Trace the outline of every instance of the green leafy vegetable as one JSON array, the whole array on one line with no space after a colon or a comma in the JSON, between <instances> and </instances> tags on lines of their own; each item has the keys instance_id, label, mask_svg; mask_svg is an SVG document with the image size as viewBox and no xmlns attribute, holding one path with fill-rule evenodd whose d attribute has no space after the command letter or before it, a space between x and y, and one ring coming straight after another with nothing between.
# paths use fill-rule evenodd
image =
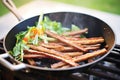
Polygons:
<instances>
[{"instance_id":1,"label":"green leafy vegetable","mask_svg":"<svg viewBox=\"0 0 120 80\"><path fill-rule=\"evenodd\" d=\"M52 32L59 34L61 34L65 32L70 30L71 29L62 27L62 24L60 22L52 21L47 17L45 15L44 19L41 24L44 28L51 31Z\"/></svg>"},{"instance_id":2,"label":"green leafy vegetable","mask_svg":"<svg viewBox=\"0 0 120 80\"><path fill-rule=\"evenodd\" d=\"M12 52L11 53L15 58L16 59L20 61L23 61L23 54L24 56L23 50L25 49L29 49L28 45L27 47L25 43L23 43L21 39L23 38L23 36L24 32L21 33L20 32L17 36L16 34L17 40L15 47L14 47Z\"/></svg>"},{"instance_id":3,"label":"green leafy vegetable","mask_svg":"<svg viewBox=\"0 0 120 80\"><path fill-rule=\"evenodd\" d=\"M77 31L81 29L77 26L73 24L71 26L71 31Z\"/></svg>"},{"instance_id":4,"label":"green leafy vegetable","mask_svg":"<svg viewBox=\"0 0 120 80\"><path fill-rule=\"evenodd\" d=\"M38 43L41 41L45 43L48 43L49 41L53 41L56 39L47 36L45 33L45 30L48 30L55 33L60 35L64 33L64 32L71 31L79 30L79 27L74 25L71 26L71 30L68 28L66 28L62 27L62 24L60 22L52 21L47 17L45 16L43 20L43 15L41 15L38 21L36 26L34 26L28 27L26 31L23 31L17 34L16 37L17 41L16 39L16 44L12 51L9 52L16 58L14 59L16 59L20 61L23 61L23 57L24 53L23 50L25 49L29 49L29 47L25 44L29 44L38 45Z\"/></svg>"}]
</instances>

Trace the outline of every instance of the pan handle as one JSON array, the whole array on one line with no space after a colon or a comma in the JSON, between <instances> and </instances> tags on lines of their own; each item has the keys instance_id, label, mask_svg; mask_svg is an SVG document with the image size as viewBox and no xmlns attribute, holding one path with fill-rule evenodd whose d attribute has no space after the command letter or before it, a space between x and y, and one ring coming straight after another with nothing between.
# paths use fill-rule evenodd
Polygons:
<instances>
[{"instance_id":1,"label":"pan handle","mask_svg":"<svg viewBox=\"0 0 120 80\"><path fill-rule=\"evenodd\" d=\"M7 68L13 71L19 70L27 67L26 66L26 65L22 63L18 63L15 65L9 62L6 58L10 58L9 57L11 58L10 59L16 62L8 53L3 53L5 54L0 54L0 64L1 64ZM12 0L2 0L3 4L14 14L19 21L23 20L22 16L20 15L15 5Z\"/></svg>"},{"instance_id":2,"label":"pan handle","mask_svg":"<svg viewBox=\"0 0 120 80\"><path fill-rule=\"evenodd\" d=\"M22 63L20 63L16 65L13 64L7 61L8 60L4 59L9 57L9 54L7 53L3 53L5 54L0 54L0 64L1 64L7 68L13 71L19 70L27 67L26 66L26 65ZM12 59L12 58L11 57L11 59Z\"/></svg>"},{"instance_id":3,"label":"pan handle","mask_svg":"<svg viewBox=\"0 0 120 80\"><path fill-rule=\"evenodd\" d=\"M2 0L3 4L14 14L19 21L23 20L22 16L20 15L15 5L12 0Z\"/></svg>"},{"instance_id":4,"label":"pan handle","mask_svg":"<svg viewBox=\"0 0 120 80\"><path fill-rule=\"evenodd\" d=\"M6 58L10 58L9 57L11 58L10 59L16 62L8 53L3 53L5 54L0 54L0 64L1 64L7 68L13 71L18 70L25 68L26 68L26 65L22 63L18 63L15 65L9 62ZM15 5L12 0L2 0L3 4L14 14L19 21L23 20L22 16L20 15Z\"/></svg>"}]
</instances>

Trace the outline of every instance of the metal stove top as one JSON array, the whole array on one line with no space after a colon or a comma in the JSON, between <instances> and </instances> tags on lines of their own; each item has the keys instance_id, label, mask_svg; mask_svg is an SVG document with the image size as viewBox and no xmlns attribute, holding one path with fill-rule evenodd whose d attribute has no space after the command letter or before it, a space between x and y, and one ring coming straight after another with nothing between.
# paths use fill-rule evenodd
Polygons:
<instances>
[{"instance_id":1,"label":"metal stove top","mask_svg":"<svg viewBox=\"0 0 120 80\"><path fill-rule=\"evenodd\" d=\"M81 73L77 72L67 76L56 76L46 75L34 73L35 72L30 73L26 73L22 71L12 72L8 70L1 65L0 66L0 80L68 80L66 79L71 80L120 80L120 64L119 66L120 62L120 45L118 45L116 44L114 48L111 52L105 59L89 68L83 73ZM3 46L3 40L0 40L0 54L4 53L4 50L2 44Z\"/></svg>"}]
</instances>

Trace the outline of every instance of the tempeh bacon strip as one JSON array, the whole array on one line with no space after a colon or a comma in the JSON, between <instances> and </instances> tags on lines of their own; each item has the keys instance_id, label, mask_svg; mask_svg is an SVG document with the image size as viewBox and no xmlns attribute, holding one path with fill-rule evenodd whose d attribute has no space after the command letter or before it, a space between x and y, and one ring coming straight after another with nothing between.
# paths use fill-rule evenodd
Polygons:
<instances>
[{"instance_id":1,"label":"tempeh bacon strip","mask_svg":"<svg viewBox=\"0 0 120 80\"><path fill-rule=\"evenodd\" d=\"M46 43L41 43L40 45L47 48L54 49L58 48L62 48L63 46L56 43L50 43L44 44Z\"/></svg>"},{"instance_id":2,"label":"tempeh bacon strip","mask_svg":"<svg viewBox=\"0 0 120 80\"><path fill-rule=\"evenodd\" d=\"M40 54L48 56L55 59L60 60L72 66L76 66L80 65L76 63L71 59L72 60L68 59L65 59L65 57L62 57L66 55L60 55L56 54L58 55L53 54L53 52L51 50L47 49L45 49L39 46L39 47L33 45L29 45L30 48L34 50L38 50L35 52L37 52ZM39 52L37 51L43 51L44 49L44 52Z\"/></svg>"},{"instance_id":3,"label":"tempeh bacon strip","mask_svg":"<svg viewBox=\"0 0 120 80\"><path fill-rule=\"evenodd\" d=\"M65 47L62 49L57 50L63 52L74 51L80 51L72 47ZM86 51L91 50L95 50L101 48L99 47L85 47ZM82 47L83 47L83 46L82 45ZM55 48L55 50L56 50L56 49Z\"/></svg>"},{"instance_id":4,"label":"tempeh bacon strip","mask_svg":"<svg viewBox=\"0 0 120 80\"><path fill-rule=\"evenodd\" d=\"M102 45L100 44L92 44L90 45L83 45L81 46L88 47L100 47Z\"/></svg>"},{"instance_id":5,"label":"tempeh bacon strip","mask_svg":"<svg viewBox=\"0 0 120 80\"><path fill-rule=\"evenodd\" d=\"M28 50L24 50L24 56L23 54L24 59L37 58L49 58L47 56L39 54L37 52L30 49ZM64 53L60 53L63 55L72 57L79 56L83 54L83 52L62 52ZM39 50L39 52L40 52L40 51Z\"/></svg>"},{"instance_id":6,"label":"tempeh bacon strip","mask_svg":"<svg viewBox=\"0 0 120 80\"><path fill-rule=\"evenodd\" d=\"M46 44L44 43L39 44L44 47L49 49L53 49L59 51L63 51L61 52L65 51L63 52L68 51L78 51L78 50L74 48L69 46L70 47L66 47L56 43L50 43ZM84 45L76 44L79 46L83 47L87 50L94 50L99 49L100 45L99 44L93 45Z\"/></svg>"},{"instance_id":7,"label":"tempeh bacon strip","mask_svg":"<svg viewBox=\"0 0 120 80\"><path fill-rule=\"evenodd\" d=\"M56 43L49 43L47 44L44 43L40 44L41 46L49 49L53 49L59 51L64 50L64 46L61 45Z\"/></svg>"},{"instance_id":8,"label":"tempeh bacon strip","mask_svg":"<svg viewBox=\"0 0 120 80\"><path fill-rule=\"evenodd\" d=\"M80 40L74 41L71 40L72 43L81 44L90 44L88 45L93 44L103 43L104 41L103 37L95 37L93 38L81 38Z\"/></svg>"},{"instance_id":9,"label":"tempeh bacon strip","mask_svg":"<svg viewBox=\"0 0 120 80\"><path fill-rule=\"evenodd\" d=\"M72 43L71 41L67 40L60 36L56 34L49 31L45 31L46 34L62 42L66 44L75 48L84 52L87 50L77 45Z\"/></svg>"},{"instance_id":10,"label":"tempeh bacon strip","mask_svg":"<svg viewBox=\"0 0 120 80\"><path fill-rule=\"evenodd\" d=\"M43 55L33 54L24 54L23 57L24 59L37 58L45 58L47 57Z\"/></svg>"},{"instance_id":11,"label":"tempeh bacon strip","mask_svg":"<svg viewBox=\"0 0 120 80\"><path fill-rule=\"evenodd\" d=\"M36 64L34 60L32 59L27 59L27 60L30 65L34 65L35 67Z\"/></svg>"},{"instance_id":12,"label":"tempeh bacon strip","mask_svg":"<svg viewBox=\"0 0 120 80\"><path fill-rule=\"evenodd\" d=\"M96 57L96 56L105 54L107 51L104 47L103 49L95 51L91 53L87 53L78 57L73 58L73 61L76 62L80 62L91 58ZM57 62L59 63L55 63L51 65L51 68L59 68L67 65L65 64L67 63L61 62Z\"/></svg>"},{"instance_id":13,"label":"tempeh bacon strip","mask_svg":"<svg viewBox=\"0 0 120 80\"><path fill-rule=\"evenodd\" d=\"M65 57L65 55L63 56L61 52L56 51L52 49L48 49L44 47L40 46L28 45L30 48L41 52L45 52L51 54L62 57L62 58L71 59L73 59L71 57L66 55Z\"/></svg>"},{"instance_id":14,"label":"tempeh bacon strip","mask_svg":"<svg viewBox=\"0 0 120 80\"><path fill-rule=\"evenodd\" d=\"M74 59L75 62L78 62L89 59L90 58L96 57L96 56L105 54L107 51L104 47L103 49L95 51L91 53L87 53L83 55L78 57L79 58Z\"/></svg>"},{"instance_id":15,"label":"tempeh bacon strip","mask_svg":"<svg viewBox=\"0 0 120 80\"><path fill-rule=\"evenodd\" d=\"M84 28L86 29L83 29L76 31L63 33L63 35L70 36L78 35L79 33L79 35L84 33L88 31L88 28Z\"/></svg>"},{"instance_id":16,"label":"tempeh bacon strip","mask_svg":"<svg viewBox=\"0 0 120 80\"><path fill-rule=\"evenodd\" d=\"M72 57L74 57L79 56L83 54L83 52L66 52L61 54L66 55L68 55Z\"/></svg>"}]
</instances>

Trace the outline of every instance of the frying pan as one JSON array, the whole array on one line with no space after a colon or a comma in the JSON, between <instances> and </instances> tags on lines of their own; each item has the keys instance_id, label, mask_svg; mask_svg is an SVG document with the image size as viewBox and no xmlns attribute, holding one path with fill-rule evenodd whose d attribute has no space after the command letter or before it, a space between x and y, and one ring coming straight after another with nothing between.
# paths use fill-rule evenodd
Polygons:
<instances>
[{"instance_id":1,"label":"frying pan","mask_svg":"<svg viewBox=\"0 0 120 80\"><path fill-rule=\"evenodd\" d=\"M19 15L15 6L11 1L12 0L3 0L3 3L13 12L20 22L16 25L9 31L7 35L4 39L4 42L3 42L6 53L0 55L0 63L11 70L18 70L22 69L27 68L43 72L69 72L80 71L87 67L92 65L100 61L108 55L114 46L115 44L115 35L113 31L110 26L101 20L95 17L85 14L74 12L57 12L44 14L44 16L48 16L52 21L56 21L61 22L63 26L70 28L71 24L74 24L80 27L81 29L88 28L88 34L86 34L86 37L95 37L102 36L105 40L101 47L103 48L103 46L107 44L109 46L108 48L108 52L100 57L95 59L94 61L90 63L86 63L82 65L75 67L68 68L64 69L58 69L44 68L36 66L34 66L27 64L26 63L15 60L8 52L8 51L12 50L15 45L16 41L15 35L18 33L27 29L27 26L34 26L37 21L38 21L39 15L37 16L35 16L25 20L24 21L20 15ZM8 57L13 61L17 63L16 65L11 64L6 58L8 58Z\"/></svg>"}]
</instances>

